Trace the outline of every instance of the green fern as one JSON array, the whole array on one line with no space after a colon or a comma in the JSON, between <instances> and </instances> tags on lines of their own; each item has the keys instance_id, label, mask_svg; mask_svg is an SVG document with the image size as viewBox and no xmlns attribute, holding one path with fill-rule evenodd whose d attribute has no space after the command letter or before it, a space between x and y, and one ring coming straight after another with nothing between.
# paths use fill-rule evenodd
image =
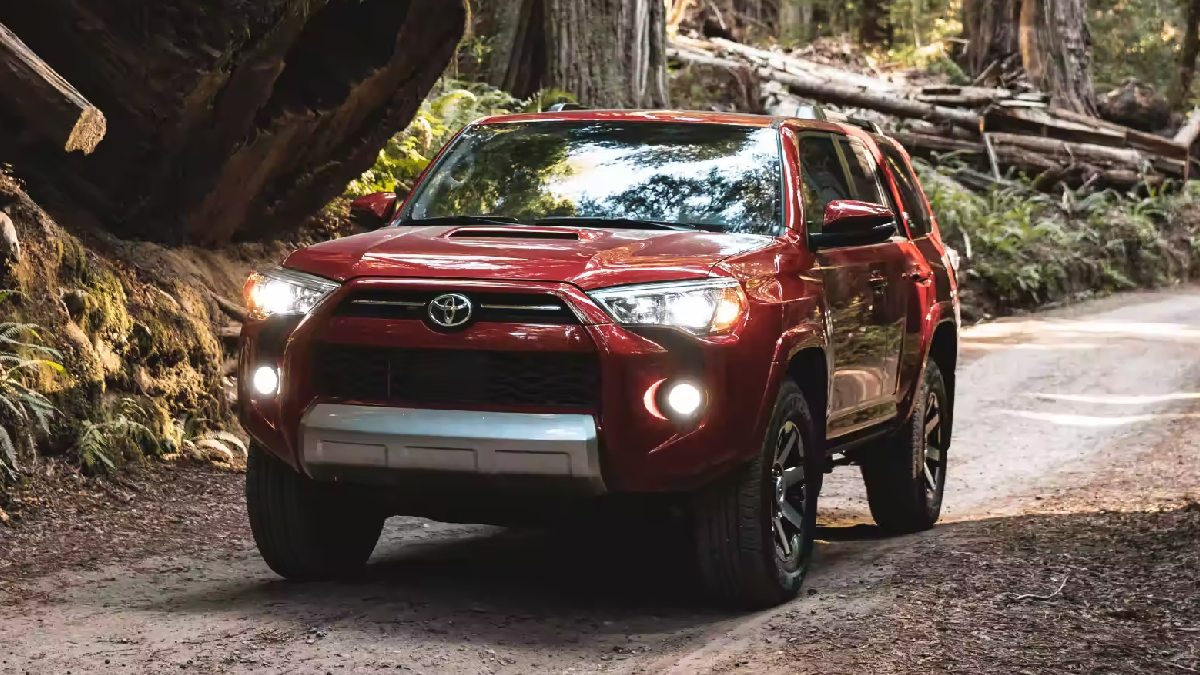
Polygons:
<instances>
[{"instance_id":1,"label":"green fern","mask_svg":"<svg viewBox=\"0 0 1200 675\"><path fill-rule=\"evenodd\" d=\"M49 433L51 419L59 412L44 394L33 387L43 372L65 373L59 352L43 343L38 325L3 321L0 325L0 474L11 479L19 467L19 454L21 449L33 450L36 435ZM0 291L0 304L12 296L14 291Z\"/></svg>"},{"instance_id":2,"label":"green fern","mask_svg":"<svg viewBox=\"0 0 1200 675\"><path fill-rule=\"evenodd\" d=\"M146 423L147 413L133 398L122 398L102 411L102 417L99 421L87 420L82 422L74 450L86 468L93 471L100 469L111 471L116 468L117 462L129 456L137 456L148 453L158 454L161 447L159 439Z\"/></svg>"},{"instance_id":3,"label":"green fern","mask_svg":"<svg viewBox=\"0 0 1200 675\"><path fill-rule=\"evenodd\" d=\"M168 433L168 442L186 454L199 458L205 455L201 450L205 450L218 454L227 461L231 462L239 456L243 461L247 458L248 450L245 442L235 434L222 430L209 430L209 420L199 417L185 416L174 421Z\"/></svg>"}]
</instances>

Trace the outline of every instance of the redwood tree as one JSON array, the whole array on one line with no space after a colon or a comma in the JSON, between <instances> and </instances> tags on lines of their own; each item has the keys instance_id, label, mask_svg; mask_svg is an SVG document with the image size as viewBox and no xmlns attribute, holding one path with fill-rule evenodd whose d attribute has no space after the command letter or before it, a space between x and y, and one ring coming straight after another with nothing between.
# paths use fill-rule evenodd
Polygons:
<instances>
[{"instance_id":1,"label":"redwood tree","mask_svg":"<svg viewBox=\"0 0 1200 675\"><path fill-rule=\"evenodd\" d=\"M666 60L666 8L663 0L481 0L479 10L498 26L490 70L492 82L522 98L545 88L561 89L575 95L581 103L592 107L643 108L664 107L667 103Z\"/></svg>"},{"instance_id":2,"label":"redwood tree","mask_svg":"<svg viewBox=\"0 0 1200 675\"><path fill-rule=\"evenodd\" d=\"M1050 95L1055 105L1081 113L1094 114L1096 107L1095 93L1091 77L1091 39L1086 18L1086 0L966 0L963 7L964 25L969 40L968 59L976 75L995 61L1002 61L1014 54L1019 54L1021 64L1033 84Z\"/></svg>"}]
</instances>

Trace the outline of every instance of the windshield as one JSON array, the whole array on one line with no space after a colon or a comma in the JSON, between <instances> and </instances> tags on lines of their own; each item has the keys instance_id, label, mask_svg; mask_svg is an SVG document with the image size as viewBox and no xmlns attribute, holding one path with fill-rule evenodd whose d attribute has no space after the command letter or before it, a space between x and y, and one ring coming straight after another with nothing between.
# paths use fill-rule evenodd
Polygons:
<instances>
[{"instance_id":1,"label":"windshield","mask_svg":"<svg viewBox=\"0 0 1200 675\"><path fill-rule=\"evenodd\" d=\"M411 200L405 219L416 220L468 215L512 218L527 224L545 218L581 218L581 224L622 226L617 219L654 221L694 226L709 231L775 234L781 225L781 186L779 146L775 129L707 124L596 121L582 122L545 121L477 126L462 133Z\"/></svg>"}]
</instances>

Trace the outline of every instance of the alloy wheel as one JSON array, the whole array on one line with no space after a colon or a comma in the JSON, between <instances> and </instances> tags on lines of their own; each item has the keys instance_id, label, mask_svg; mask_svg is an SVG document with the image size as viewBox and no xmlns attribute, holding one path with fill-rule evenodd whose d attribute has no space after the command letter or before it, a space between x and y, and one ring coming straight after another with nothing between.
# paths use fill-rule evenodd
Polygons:
<instances>
[{"instance_id":1,"label":"alloy wheel","mask_svg":"<svg viewBox=\"0 0 1200 675\"><path fill-rule=\"evenodd\" d=\"M927 396L924 423L924 456L923 469L925 488L928 495L936 496L943 483L942 479L945 469L945 445L944 432L945 428L941 401L935 392L930 391Z\"/></svg>"},{"instance_id":2,"label":"alloy wheel","mask_svg":"<svg viewBox=\"0 0 1200 675\"><path fill-rule=\"evenodd\" d=\"M800 428L794 422L788 421L782 425L777 438L771 470L773 493L773 519L772 524L776 553L787 569L792 569L803 556L808 536L805 508L806 499L804 467L805 463L805 450Z\"/></svg>"}]
</instances>

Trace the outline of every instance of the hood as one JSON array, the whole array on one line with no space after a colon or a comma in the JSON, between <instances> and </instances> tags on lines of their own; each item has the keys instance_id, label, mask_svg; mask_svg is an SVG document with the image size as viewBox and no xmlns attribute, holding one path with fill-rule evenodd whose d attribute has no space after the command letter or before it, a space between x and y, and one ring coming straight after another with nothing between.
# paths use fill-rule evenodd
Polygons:
<instances>
[{"instance_id":1,"label":"hood","mask_svg":"<svg viewBox=\"0 0 1200 675\"><path fill-rule=\"evenodd\" d=\"M722 259L769 245L774 241L772 237L686 231L514 226L391 227L315 245L292 253L284 266L341 281L362 277L456 278L566 282L586 290L622 284L703 277Z\"/></svg>"}]
</instances>

